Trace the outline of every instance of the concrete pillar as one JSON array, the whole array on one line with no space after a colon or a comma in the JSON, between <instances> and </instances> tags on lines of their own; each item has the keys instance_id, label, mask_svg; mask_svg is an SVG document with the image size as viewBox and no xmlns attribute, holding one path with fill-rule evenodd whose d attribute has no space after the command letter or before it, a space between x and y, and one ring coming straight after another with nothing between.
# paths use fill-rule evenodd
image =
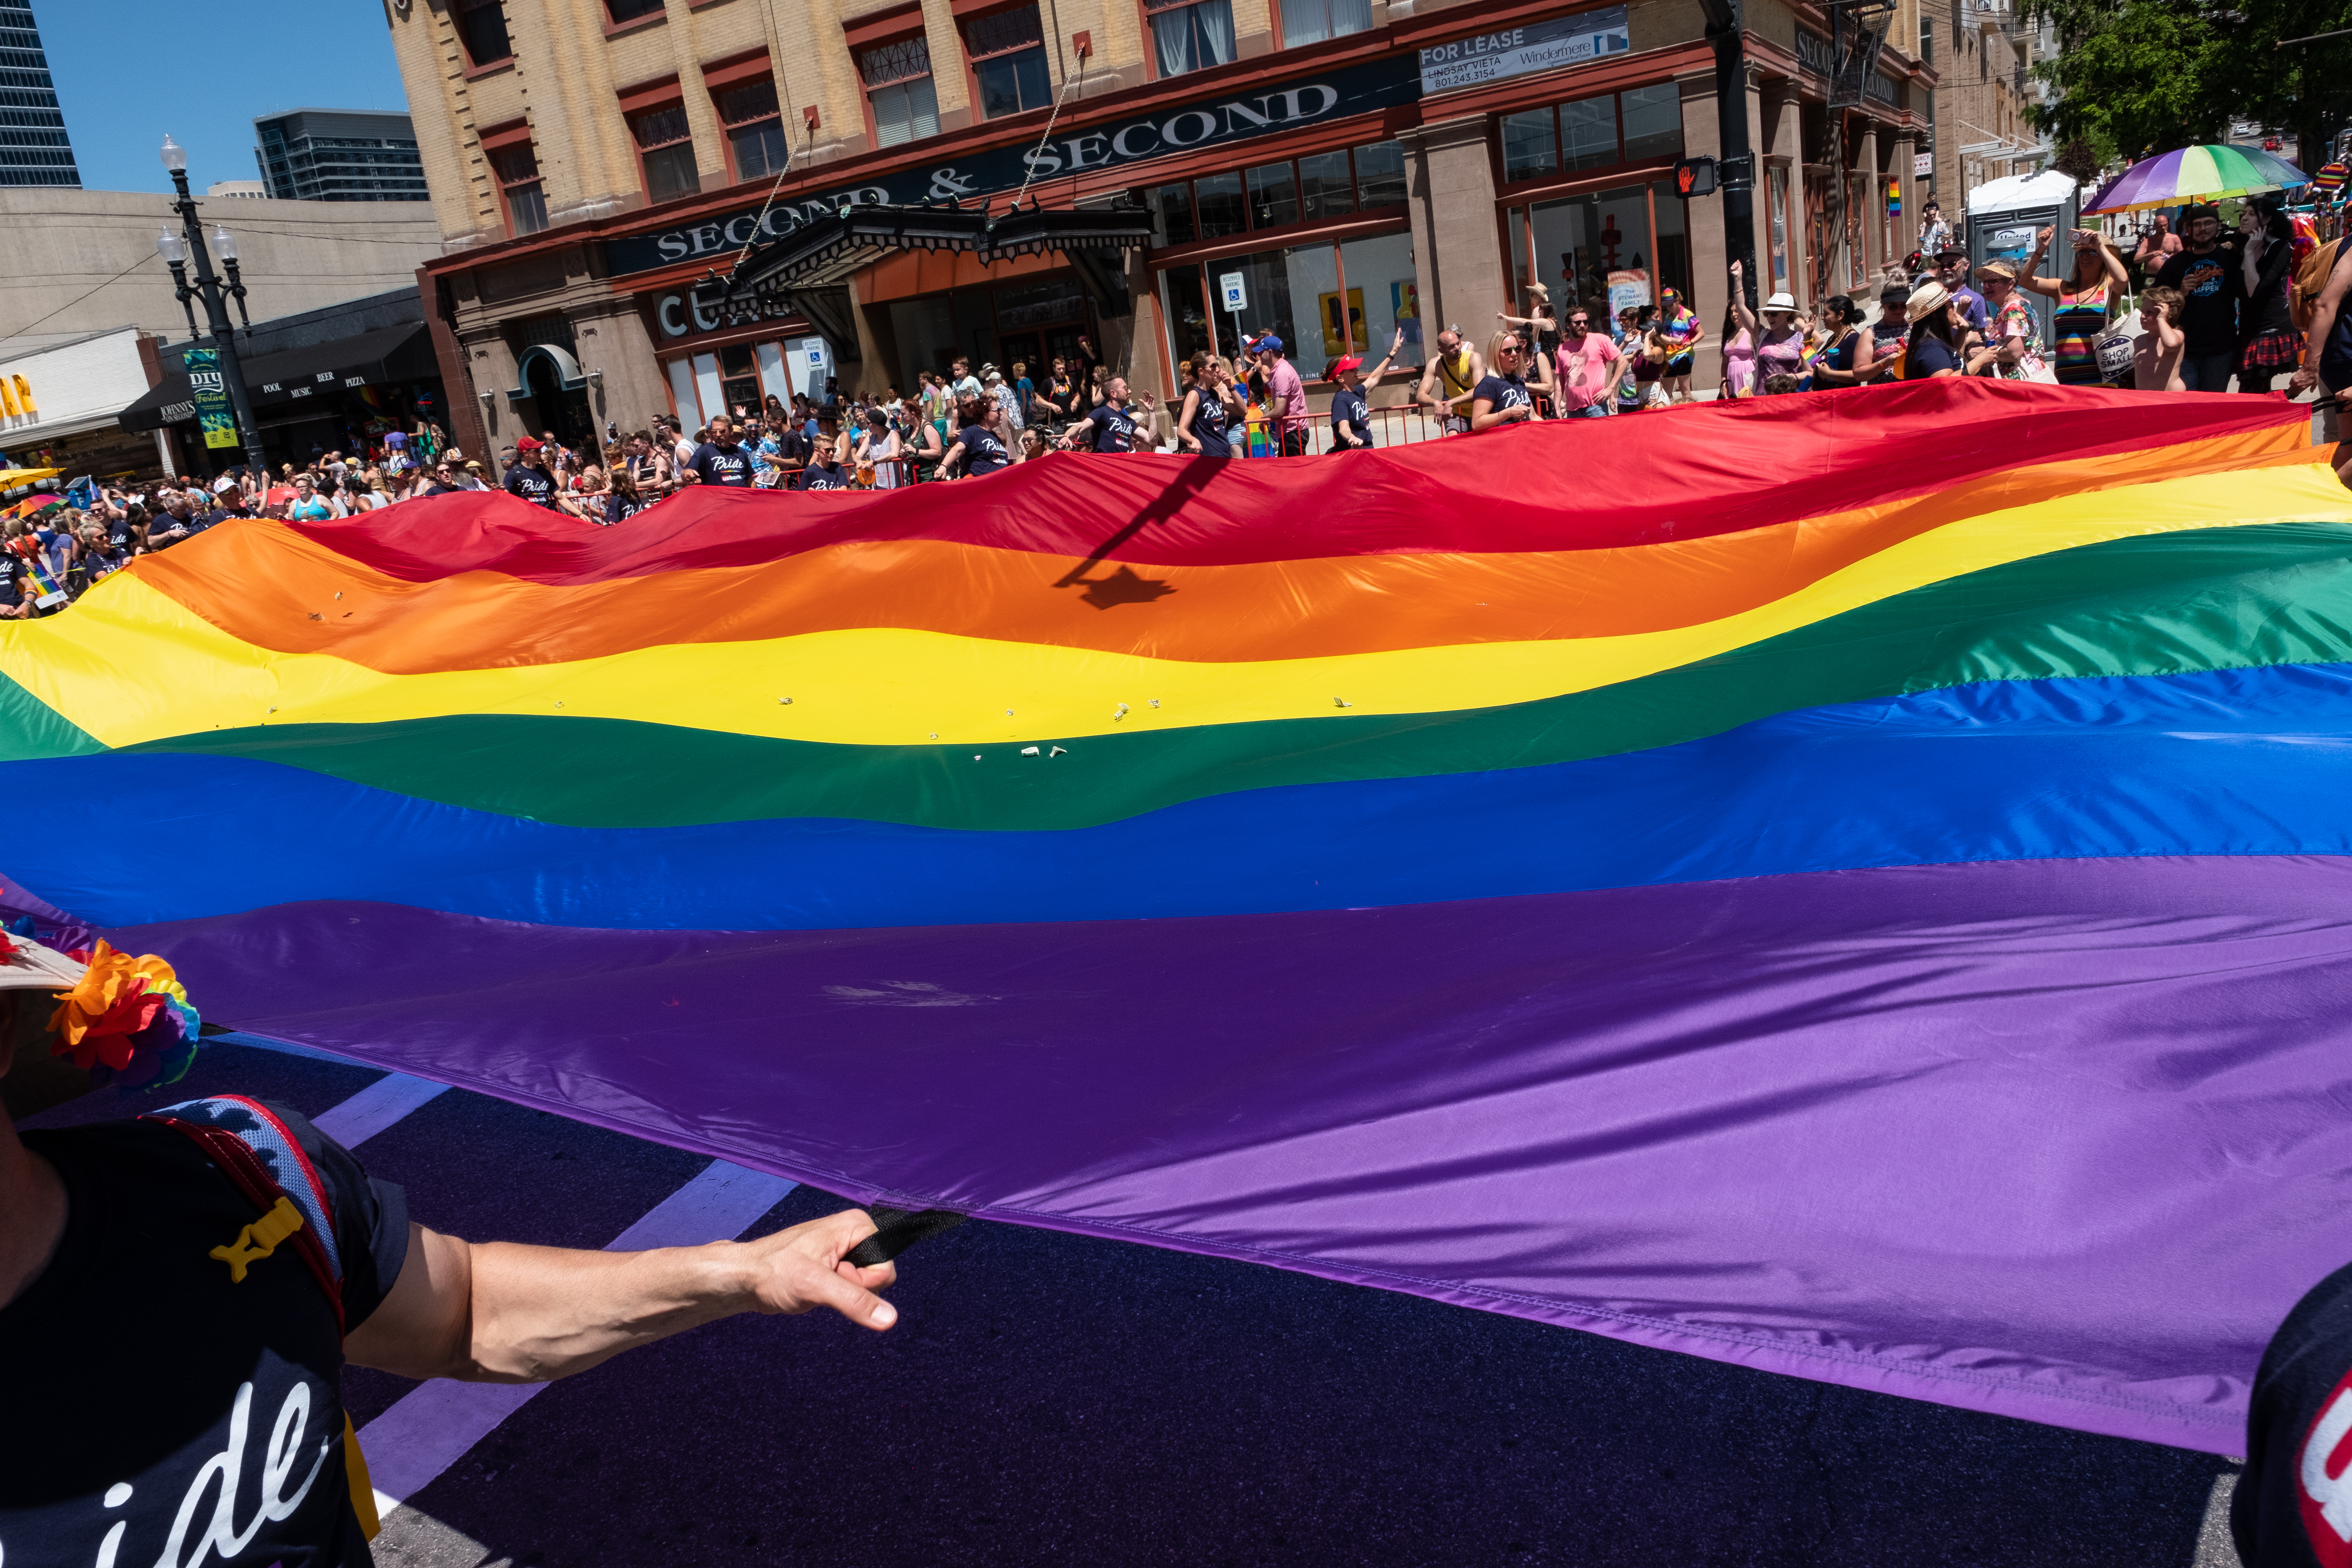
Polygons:
<instances>
[{"instance_id":1,"label":"concrete pillar","mask_svg":"<svg viewBox=\"0 0 2352 1568\"><path fill-rule=\"evenodd\" d=\"M1865 122L1854 140L1851 166L1846 172L1848 200L1855 205L1848 228L1861 247L1839 279L1833 293L1850 292L1854 273L1873 274L1879 262L1878 221L1873 188L1876 181L1878 143L1875 128Z\"/></svg>"},{"instance_id":2,"label":"concrete pillar","mask_svg":"<svg viewBox=\"0 0 2352 1568\"><path fill-rule=\"evenodd\" d=\"M496 322L460 330L457 340L469 369L474 395L471 424L478 436L473 444L458 438L467 458L482 460L487 477L494 483L504 474L497 452L512 444L520 435L531 433L508 405L505 394L519 383L516 357ZM484 393L490 395L487 405L481 399Z\"/></svg>"},{"instance_id":3,"label":"concrete pillar","mask_svg":"<svg viewBox=\"0 0 2352 1568\"><path fill-rule=\"evenodd\" d=\"M1441 121L1401 136L1406 150L1410 209L1425 353L1433 353L1436 334L1449 323L1459 322L1471 342L1482 343L1496 310L1508 308L1508 285L1496 238L1496 198L1486 116Z\"/></svg>"},{"instance_id":4,"label":"concrete pillar","mask_svg":"<svg viewBox=\"0 0 2352 1568\"><path fill-rule=\"evenodd\" d=\"M1160 298L1153 271L1144 264L1141 249L1126 252L1124 258L1127 283L1134 306L1131 338L1127 353L1127 374L1132 388L1151 388L1164 401L1172 397L1181 403L1181 369L1172 364Z\"/></svg>"},{"instance_id":5,"label":"concrete pillar","mask_svg":"<svg viewBox=\"0 0 2352 1568\"><path fill-rule=\"evenodd\" d=\"M608 422L617 423L625 434L645 427L653 416L668 409L667 397L653 340L633 299L610 295L604 300L576 307L571 311L578 358L583 372L602 372L601 378L591 375L590 405L600 436Z\"/></svg>"}]
</instances>

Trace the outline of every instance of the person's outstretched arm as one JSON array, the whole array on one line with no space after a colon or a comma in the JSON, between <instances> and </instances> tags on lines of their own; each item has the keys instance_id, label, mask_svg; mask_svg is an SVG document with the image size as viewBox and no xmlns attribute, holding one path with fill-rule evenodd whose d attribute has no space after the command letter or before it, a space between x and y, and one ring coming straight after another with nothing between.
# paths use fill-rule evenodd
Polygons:
<instances>
[{"instance_id":1,"label":"person's outstretched arm","mask_svg":"<svg viewBox=\"0 0 2352 1568\"><path fill-rule=\"evenodd\" d=\"M1730 300L1736 319L1740 328L1749 333L1752 342L1760 342L1763 334L1762 323L1747 304L1743 279L1743 264L1735 260L1729 265L1730 283Z\"/></svg>"},{"instance_id":2,"label":"person's outstretched arm","mask_svg":"<svg viewBox=\"0 0 2352 1568\"><path fill-rule=\"evenodd\" d=\"M894 1264L859 1269L843 1258L876 1228L866 1213L853 1208L753 1240L627 1253L465 1241L412 1225L407 1257L393 1291L344 1343L348 1360L402 1376L506 1383L546 1382L586 1370L626 1350L740 1312L799 1313L824 1305L874 1331L887 1330L896 1321L896 1310L874 1293L896 1281Z\"/></svg>"}]
</instances>

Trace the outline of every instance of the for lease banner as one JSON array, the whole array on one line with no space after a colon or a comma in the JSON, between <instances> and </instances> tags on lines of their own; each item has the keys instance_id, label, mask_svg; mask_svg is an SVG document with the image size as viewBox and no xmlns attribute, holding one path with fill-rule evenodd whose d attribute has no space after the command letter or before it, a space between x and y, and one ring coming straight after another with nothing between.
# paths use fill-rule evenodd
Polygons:
<instances>
[{"instance_id":1,"label":"for lease banner","mask_svg":"<svg viewBox=\"0 0 2352 1568\"><path fill-rule=\"evenodd\" d=\"M1627 8L1616 6L1460 39L1419 51L1421 85L1423 94L1434 94L1591 60L1630 49Z\"/></svg>"}]
</instances>

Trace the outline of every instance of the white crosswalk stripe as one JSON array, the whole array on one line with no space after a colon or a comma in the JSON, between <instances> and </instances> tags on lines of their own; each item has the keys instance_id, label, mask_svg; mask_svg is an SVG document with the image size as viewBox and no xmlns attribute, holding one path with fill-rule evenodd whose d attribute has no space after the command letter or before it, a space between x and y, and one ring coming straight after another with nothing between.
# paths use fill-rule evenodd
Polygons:
<instances>
[{"instance_id":1,"label":"white crosswalk stripe","mask_svg":"<svg viewBox=\"0 0 2352 1568\"><path fill-rule=\"evenodd\" d=\"M380 1515L386 1514L419 1491L547 1385L478 1384L436 1380L421 1384L360 1432ZM794 1182L716 1161L608 1244L607 1250L631 1251L734 1238L795 1189Z\"/></svg>"},{"instance_id":2,"label":"white crosswalk stripe","mask_svg":"<svg viewBox=\"0 0 2352 1568\"><path fill-rule=\"evenodd\" d=\"M394 1072L311 1120L322 1133L349 1148L381 1133L425 1104L448 1091L448 1086Z\"/></svg>"}]
</instances>

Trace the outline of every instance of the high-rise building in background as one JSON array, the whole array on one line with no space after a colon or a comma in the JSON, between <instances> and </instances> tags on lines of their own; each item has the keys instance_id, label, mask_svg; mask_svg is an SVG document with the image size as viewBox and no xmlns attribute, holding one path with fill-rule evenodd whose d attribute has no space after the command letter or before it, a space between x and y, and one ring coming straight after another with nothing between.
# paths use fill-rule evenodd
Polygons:
<instances>
[{"instance_id":1,"label":"high-rise building in background","mask_svg":"<svg viewBox=\"0 0 2352 1568\"><path fill-rule=\"evenodd\" d=\"M410 115L399 111L299 109L254 121L257 138L256 155L267 194L278 199L347 201L415 201L427 199L427 189Z\"/></svg>"},{"instance_id":2,"label":"high-rise building in background","mask_svg":"<svg viewBox=\"0 0 2352 1568\"><path fill-rule=\"evenodd\" d=\"M0 186L51 186L79 188L81 184L53 80L28 0L0 0Z\"/></svg>"}]
</instances>

